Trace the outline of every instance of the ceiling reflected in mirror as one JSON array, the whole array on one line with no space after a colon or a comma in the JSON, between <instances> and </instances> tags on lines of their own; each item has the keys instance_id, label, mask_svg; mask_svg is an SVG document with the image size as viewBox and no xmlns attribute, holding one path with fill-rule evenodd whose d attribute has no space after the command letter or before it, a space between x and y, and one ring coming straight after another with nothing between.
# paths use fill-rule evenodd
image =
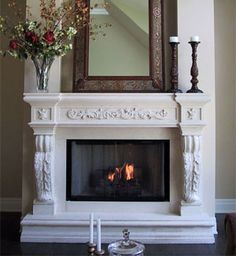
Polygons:
<instances>
[{"instance_id":1,"label":"ceiling reflected in mirror","mask_svg":"<svg viewBox=\"0 0 236 256\"><path fill-rule=\"evenodd\" d=\"M150 44L149 29L149 1L147 0L95 0L90 1L90 5L95 7L91 9L90 15L92 27L102 30L97 35L89 37L88 62L88 76L150 76L150 71L149 48ZM109 24L109 26L104 26L104 24Z\"/></svg>"}]
</instances>

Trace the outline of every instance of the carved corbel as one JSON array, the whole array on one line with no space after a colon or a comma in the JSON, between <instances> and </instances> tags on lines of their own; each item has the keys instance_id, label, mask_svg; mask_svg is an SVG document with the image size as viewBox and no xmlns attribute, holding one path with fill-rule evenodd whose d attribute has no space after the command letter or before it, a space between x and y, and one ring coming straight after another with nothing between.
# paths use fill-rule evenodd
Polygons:
<instances>
[{"instance_id":1,"label":"carved corbel","mask_svg":"<svg viewBox=\"0 0 236 256\"><path fill-rule=\"evenodd\" d=\"M36 199L38 202L53 201L52 188L52 136L50 135L37 135L35 140L36 144L36 150L34 160L34 167L36 183L36 193L37 191Z\"/></svg>"},{"instance_id":2,"label":"carved corbel","mask_svg":"<svg viewBox=\"0 0 236 256\"><path fill-rule=\"evenodd\" d=\"M183 198L184 202L189 203L200 203L199 191L200 179L201 156L201 146L200 148L201 141L200 136L196 135L186 135L184 136L183 137L183 148L184 170L184 191Z\"/></svg>"}]
</instances>

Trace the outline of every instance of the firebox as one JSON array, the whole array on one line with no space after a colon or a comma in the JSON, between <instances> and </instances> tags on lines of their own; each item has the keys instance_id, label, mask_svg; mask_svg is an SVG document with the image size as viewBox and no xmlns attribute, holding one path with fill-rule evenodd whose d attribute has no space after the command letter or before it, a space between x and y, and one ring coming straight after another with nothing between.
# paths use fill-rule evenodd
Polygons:
<instances>
[{"instance_id":1,"label":"firebox","mask_svg":"<svg viewBox=\"0 0 236 256\"><path fill-rule=\"evenodd\" d=\"M170 159L169 154L170 144L168 140L67 140L67 201L169 201L169 163Z\"/></svg>"}]
</instances>

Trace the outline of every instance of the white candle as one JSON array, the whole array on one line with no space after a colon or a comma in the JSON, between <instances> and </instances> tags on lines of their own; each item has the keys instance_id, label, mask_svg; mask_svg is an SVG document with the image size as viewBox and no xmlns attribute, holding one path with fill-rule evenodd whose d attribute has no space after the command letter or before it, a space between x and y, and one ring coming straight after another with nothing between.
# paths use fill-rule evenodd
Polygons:
<instances>
[{"instance_id":1,"label":"white candle","mask_svg":"<svg viewBox=\"0 0 236 256\"><path fill-rule=\"evenodd\" d=\"M172 36L170 37L169 38L169 42L172 43L179 43L179 38L176 36Z\"/></svg>"},{"instance_id":2,"label":"white candle","mask_svg":"<svg viewBox=\"0 0 236 256\"><path fill-rule=\"evenodd\" d=\"M101 249L101 219L99 219L101 218L97 219L97 251L99 251L100 253Z\"/></svg>"},{"instance_id":3,"label":"white candle","mask_svg":"<svg viewBox=\"0 0 236 256\"><path fill-rule=\"evenodd\" d=\"M90 228L89 239L89 243L91 243L92 245L93 241L93 230L94 216L92 212L90 215Z\"/></svg>"},{"instance_id":4,"label":"white candle","mask_svg":"<svg viewBox=\"0 0 236 256\"><path fill-rule=\"evenodd\" d=\"M200 42L200 40L199 36L191 36L190 38L190 42Z\"/></svg>"}]
</instances>

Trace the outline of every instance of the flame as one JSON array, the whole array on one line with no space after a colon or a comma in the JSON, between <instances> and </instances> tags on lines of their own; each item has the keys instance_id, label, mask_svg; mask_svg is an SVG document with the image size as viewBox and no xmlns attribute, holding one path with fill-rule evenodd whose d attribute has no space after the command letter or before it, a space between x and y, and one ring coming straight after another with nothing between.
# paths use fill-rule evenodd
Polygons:
<instances>
[{"instance_id":1,"label":"flame","mask_svg":"<svg viewBox=\"0 0 236 256\"><path fill-rule=\"evenodd\" d=\"M109 173L107 178L109 178L107 179L111 182L113 182L115 177L115 172L111 173Z\"/></svg>"},{"instance_id":2,"label":"flame","mask_svg":"<svg viewBox=\"0 0 236 256\"><path fill-rule=\"evenodd\" d=\"M126 164L125 169L126 180L128 181L134 179L134 165L132 164L128 165L130 164Z\"/></svg>"},{"instance_id":3,"label":"flame","mask_svg":"<svg viewBox=\"0 0 236 256\"><path fill-rule=\"evenodd\" d=\"M110 182L114 182L115 178L116 176L118 180L122 180L122 176L125 176L124 177L126 181L128 181L134 179L134 164L128 164L124 163L124 164L121 168L117 167L116 166L115 170L109 172L107 176L107 178ZM122 171L123 173L123 175L122 175Z\"/></svg>"}]
</instances>

